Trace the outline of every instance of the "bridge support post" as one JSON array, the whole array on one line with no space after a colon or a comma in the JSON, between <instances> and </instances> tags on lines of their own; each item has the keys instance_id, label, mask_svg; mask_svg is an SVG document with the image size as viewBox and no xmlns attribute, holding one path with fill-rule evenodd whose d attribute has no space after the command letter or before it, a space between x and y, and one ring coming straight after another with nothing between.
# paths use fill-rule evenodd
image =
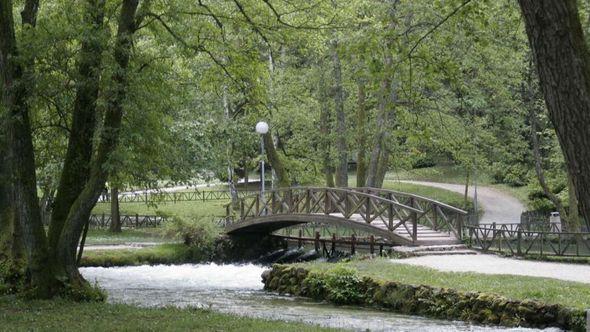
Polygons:
<instances>
[{"instance_id":1,"label":"bridge support post","mask_svg":"<svg viewBox=\"0 0 590 332\"><path fill-rule=\"evenodd\" d=\"M374 250L375 240L373 235L371 235L370 238L370 254L372 255L374 254Z\"/></svg>"},{"instance_id":2,"label":"bridge support post","mask_svg":"<svg viewBox=\"0 0 590 332\"><path fill-rule=\"evenodd\" d=\"M316 231L315 233L314 246L317 253L320 253L320 233Z\"/></svg>"},{"instance_id":3,"label":"bridge support post","mask_svg":"<svg viewBox=\"0 0 590 332\"><path fill-rule=\"evenodd\" d=\"M301 229L299 229L298 240L298 248L301 248L303 245L303 240L302 242L303 234L303 230Z\"/></svg>"},{"instance_id":4,"label":"bridge support post","mask_svg":"<svg viewBox=\"0 0 590 332\"><path fill-rule=\"evenodd\" d=\"M332 235L331 246L331 250L330 254L332 257L335 253L336 249L336 235L334 232Z\"/></svg>"},{"instance_id":5,"label":"bridge support post","mask_svg":"<svg viewBox=\"0 0 590 332\"><path fill-rule=\"evenodd\" d=\"M355 255L356 249L356 238L354 234L351 237L351 254L354 255Z\"/></svg>"}]
</instances>

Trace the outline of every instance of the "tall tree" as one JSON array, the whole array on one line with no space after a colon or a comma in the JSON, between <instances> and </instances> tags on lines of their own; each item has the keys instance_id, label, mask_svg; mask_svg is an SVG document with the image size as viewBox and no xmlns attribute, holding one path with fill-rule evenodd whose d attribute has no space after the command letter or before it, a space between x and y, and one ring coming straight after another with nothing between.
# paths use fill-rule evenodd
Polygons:
<instances>
[{"instance_id":1,"label":"tall tree","mask_svg":"<svg viewBox=\"0 0 590 332\"><path fill-rule=\"evenodd\" d=\"M366 99L366 86L364 79L359 79L357 82L357 123L356 121L358 151L357 154L357 172L356 177L357 187L364 187L366 182L367 170L367 162L366 158L367 150L367 122Z\"/></svg>"},{"instance_id":2,"label":"tall tree","mask_svg":"<svg viewBox=\"0 0 590 332\"><path fill-rule=\"evenodd\" d=\"M133 35L137 28L136 15L139 0L124 0L121 7L115 44L113 50L113 57L117 66L112 78L112 89L109 93L102 131L98 148L91 165L90 176L82 191L73 204L70 210L59 239L56 256L60 275L68 278L73 284L84 281L77 268L76 253L78 242L84 226L103 189L108 176L108 170L105 166L118 143L123 113L123 105L127 94L128 82L128 69Z\"/></svg>"},{"instance_id":3,"label":"tall tree","mask_svg":"<svg viewBox=\"0 0 590 332\"><path fill-rule=\"evenodd\" d=\"M54 253L58 243L64 224L72 205L83 189L90 175L90 163L93 150L93 142L96 126L97 102L99 90L101 67L104 46L103 25L105 0L87 0L82 3L85 7L83 24L86 31L82 35L81 46L78 64L78 78L76 86L76 95L73 107L72 121L67 150L56 196L54 202L48 236L50 251Z\"/></svg>"},{"instance_id":4,"label":"tall tree","mask_svg":"<svg viewBox=\"0 0 590 332\"><path fill-rule=\"evenodd\" d=\"M346 121L346 116L344 106L345 99L342 78L342 73L340 57L338 53L338 40L335 35L334 38L331 42L331 53L333 68L333 89L336 120L336 140L335 144L337 156L335 179L335 185L338 187L348 187L348 155L346 138L347 134Z\"/></svg>"},{"instance_id":5,"label":"tall tree","mask_svg":"<svg viewBox=\"0 0 590 332\"><path fill-rule=\"evenodd\" d=\"M519 0L529 41L533 52L542 89L551 120L555 128L560 144L565 156L568 172L575 188L582 217L590 219L590 147L590 69L590 55L580 20L577 1L573 0L554 1L550 0Z\"/></svg>"},{"instance_id":6,"label":"tall tree","mask_svg":"<svg viewBox=\"0 0 590 332\"><path fill-rule=\"evenodd\" d=\"M0 75L2 79L2 108L6 115L5 127L8 162L8 171L11 180L10 187L10 205L14 211L18 226L22 231L22 237L27 259L27 272L30 276L30 287L41 297L51 296L54 282L50 265L47 264L49 257L47 250L47 239L43 228L38 201L34 154L30 122L29 105L30 89L34 84L34 59L32 55L23 53L23 49L18 49L13 18L13 5L11 0L1 0L0 5ZM36 25L39 2L34 0L27 0L21 14L24 34L32 33Z\"/></svg>"}]
</instances>

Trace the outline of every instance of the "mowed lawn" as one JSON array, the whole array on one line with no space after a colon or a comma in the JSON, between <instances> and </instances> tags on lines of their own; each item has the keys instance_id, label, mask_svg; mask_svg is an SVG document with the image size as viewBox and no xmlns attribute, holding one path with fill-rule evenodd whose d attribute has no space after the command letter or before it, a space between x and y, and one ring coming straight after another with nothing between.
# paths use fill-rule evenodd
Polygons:
<instances>
[{"instance_id":1,"label":"mowed lawn","mask_svg":"<svg viewBox=\"0 0 590 332\"><path fill-rule=\"evenodd\" d=\"M212 311L192 308L180 309L172 307L160 308L142 308L128 305L101 303L80 303L63 300L41 301L24 301L12 296L0 296L0 331L14 332L19 331L188 331L288 331L336 331L306 324L248 318L218 313Z\"/></svg>"},{"instance_id":2,"label":"mowed lawn","mask_svg":"<svg viewBox=\"0 0 590 332\"><path fill-rule=\"evenodd\" d=\"M367 260L356 260L346 263L338 263L344 266L355 269L360 276L368 276L377 280L388 281L394 281L407 284L420 285L427 285L442 288L450 288L466 292L478 292L498 294L514 300L536 300L553 304L561 304L568 307L583 309L590 309L590 285L582 283L546 278L506 275L492 275L473 273L441 272L430 268L391 263L389 259L378 258ZM334 264L318 262L301 264L306 267L316 271L325 271L335 268Z\"/></svg>"}]
</instances>

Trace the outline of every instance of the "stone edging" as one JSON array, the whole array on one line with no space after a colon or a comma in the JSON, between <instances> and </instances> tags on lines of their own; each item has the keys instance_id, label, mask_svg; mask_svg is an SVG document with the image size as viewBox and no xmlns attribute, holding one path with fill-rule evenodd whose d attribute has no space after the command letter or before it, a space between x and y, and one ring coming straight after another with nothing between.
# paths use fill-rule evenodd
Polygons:
<instances>
[{"instance_id":1,"label":"stone edging","mask_svg":"<svg viewBox=\"0 0 590 332\"><path fill-rule=\"evenodd\" d=\"M577 331L585 331L586 319L586 312L555 304L551 305L529 300L521 301L511 300L499 295L474 292L460 292L454 289L438 288L422 285L417 286L395 282L380 282L367 277L358 277L355 271L344 267L338 267L326 272L311 272L301 267L274 264L271 270L265 271L262 277L266 290L323 300L337 304L358 305L382 308L405 314L411 314L438 318L459 320L494 325L532 327L543 328L551 326Z\"/></svg>"}]
</instances>

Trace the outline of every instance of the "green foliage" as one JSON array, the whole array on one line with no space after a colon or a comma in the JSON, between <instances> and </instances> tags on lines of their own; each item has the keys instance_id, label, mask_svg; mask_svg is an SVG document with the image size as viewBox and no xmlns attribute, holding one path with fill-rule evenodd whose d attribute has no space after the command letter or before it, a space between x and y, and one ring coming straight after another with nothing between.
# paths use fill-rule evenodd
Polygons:
<instances>
[{"instance_id":1,"label":"green foliage","mask_svg":"<svg viewBox=\"0 0 590 332\"><path fill-rule=\"evenodd\" d=\"M107 293L96 284L92 285L84 283L85 284L77 285L68 284L59 296L64 297L62 298L78 302L105 302L107 298Z\"/></svg>"},{"instance_id":2,"label":"green foliage","mask_svg":"<svg viewBox=\"0 0 590 332\"><path fill-rule=\"evenodd\" d=\"M7 294L13 294L18 292L22 288L24 279L24 268L18 264L11 260L2 259L0 262L0 295Z\"/></svg>"},{"instance_id":3,"label":"green foliage","mask_svg":"<svg viewBox=\"0 0 590 332\"><path fill-rule=\"evenodd\" d=\"M357 271L346 266L338 266L331 269L325 273L325 285L327 292L327 300L336 304L351 304L362 303L364 300L364 294L359 293L359 287L361 280L358 276Z\"/></svg>"}]
</instances>

